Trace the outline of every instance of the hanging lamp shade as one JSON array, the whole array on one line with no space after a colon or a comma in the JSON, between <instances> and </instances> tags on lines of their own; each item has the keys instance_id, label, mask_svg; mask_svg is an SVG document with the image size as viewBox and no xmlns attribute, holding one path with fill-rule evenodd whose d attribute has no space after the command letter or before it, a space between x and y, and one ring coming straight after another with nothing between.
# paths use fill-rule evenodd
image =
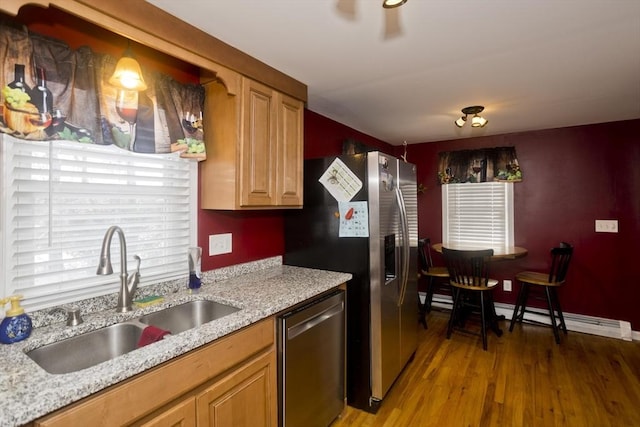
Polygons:
<instances>
[{"instance_id":1,"label":"hanging lamp shade","mask_svg":"<svg viewBox=\"0 0 640 427\"><path fill-rule=\"evenodd\" d=\"M475 115L474 116L472 119L472 127L484 127L488 122L488 120L481 116Z\"/></svg>"},{"instance_id":2,"label":"hanging lamp shade","mask_svg":"<svg viewBox=\"0 0 640 427\"><path fill-rule=\"evenodd\" d=\"M127 49L123 55L118 61L114 73L109 80L110 84L123 89L138 91L143 91L147 89L147 86L142 75L142 72L139 63L131 56L130 49Z\"/></svg>"},{"instance_id":3,"label":"hanging lamp shade","mask_svg":"<svg viewBox=\"0 0 640 427\"><path fill-rule=\"evenodd\" d=\"M461 128L462 127L463 127L466 122L466 116L461 116L463 117L458 118L455 122L456 125Z\"/></svg>"},{"instance_id":4,"label":"hanging lamp shade","mask_svg":"<svg viewBox=\"0 0 640 427\"><path fill-rule=\"evenodd\" d=\"M383 0L383 8L395 8L400 6L406 3L408 1L406 0Z\"/></svg>"}]
</instances>

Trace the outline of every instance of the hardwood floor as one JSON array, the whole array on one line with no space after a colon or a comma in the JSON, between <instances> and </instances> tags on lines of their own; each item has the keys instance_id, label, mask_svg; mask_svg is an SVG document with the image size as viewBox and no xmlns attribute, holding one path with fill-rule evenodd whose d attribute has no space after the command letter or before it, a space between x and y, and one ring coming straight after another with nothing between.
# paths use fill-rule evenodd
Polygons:
<instances>
[{"instance_id":1,"label":"hardwood floor","mask_svg":"<svg viewBox=\"0 0 640 427\"><path fill-rule=\"evenodd\" d=\"M450 340L446 340L446 325L448 312L433 311L428 317L429 330L419 329L419 345L414 359L395 383L376 415L348 407L332 427L355 426L421 427L426 426L577 426L581 427L640 426L640 342L631 342L571 332L557 345L550 329L532 325L516 325L512 333L508 333L508 322L502 322L503 336L489 335L488 351L483 351L480 337L454 332Z\"/></svg>"}]
</instances>

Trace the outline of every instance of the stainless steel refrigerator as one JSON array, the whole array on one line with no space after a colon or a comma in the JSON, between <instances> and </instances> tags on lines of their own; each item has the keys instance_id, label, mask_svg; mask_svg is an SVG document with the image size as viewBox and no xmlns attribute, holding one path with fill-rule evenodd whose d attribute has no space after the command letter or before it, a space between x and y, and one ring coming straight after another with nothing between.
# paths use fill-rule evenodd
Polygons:
<instances>
[{"instance_id":1,"label":"stainless steel refrigerator","mask_svg":"<svg viewBox=\"0 0 640 427\"><path fill-rule=\"evenodd\" d=\"M347 283L347 404L374 413L405 366L413 358L417 345L417 318L418 308L417 285L417 191L415 166L378 151L360 154L307 160L304 166L304 207L300 210L285 213L285 264L353 273L353 279Z\"/></svg>"}]
</instances>

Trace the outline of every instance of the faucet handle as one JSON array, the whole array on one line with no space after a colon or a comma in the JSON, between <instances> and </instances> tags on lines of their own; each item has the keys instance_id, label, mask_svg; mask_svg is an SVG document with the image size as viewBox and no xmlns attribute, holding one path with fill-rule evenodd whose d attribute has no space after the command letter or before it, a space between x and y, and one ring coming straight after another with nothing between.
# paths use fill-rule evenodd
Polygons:
<instances>
[{"instance_id":1,"label":"faucet handle","mask_svg":"<svg viewBox=\"0 0 640 427\"><path fill-rule=\"evenodd\" d=\"M136 265L135 271L138 275L140 271L141 258L138 255L134 255L134 260L135 260L137 264Z\"/></svg>"},{"instance_id":2,"label":"faucet handle","mask_svg":"<svg viewBox=\"0 0 640 427\"><path fill-rule=\"evenodd\" d=\"M127 282L127 287L131 297L133 297L138 285L140 277L140 269L141 259L138 255L134 255L134 259L137 264L134 272L129 275Z\"/></svg>"}]
</instances>

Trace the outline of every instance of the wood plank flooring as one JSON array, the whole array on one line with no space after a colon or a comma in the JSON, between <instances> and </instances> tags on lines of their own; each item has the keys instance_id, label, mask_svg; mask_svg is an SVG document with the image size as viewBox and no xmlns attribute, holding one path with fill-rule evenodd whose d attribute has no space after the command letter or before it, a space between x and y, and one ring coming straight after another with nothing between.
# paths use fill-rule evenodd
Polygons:
<instances>
[{"instance_id":1,"label":"wood plank flooring","mask_svg":"<svg viewBox=\"0 0 640 427\"><path fill-rule=\"evenodd\" d=\"M428 315L429 330L419 329L419 346L414 359L395 383L376 415L348 407L332 427L357 426L419 427L438 426L574 426L579 427L640 426L640 342L631 342L571 332L563 337L560 345L555 344L552 331L544 327L532 325L516 325L512 333L508 333L508 322L501 322L504 333L500 338L490 333L487 352L483 351L480 337L454 332L450 340L446 339L447 312L434 311Z\"/></svg>"}]
</instances>

